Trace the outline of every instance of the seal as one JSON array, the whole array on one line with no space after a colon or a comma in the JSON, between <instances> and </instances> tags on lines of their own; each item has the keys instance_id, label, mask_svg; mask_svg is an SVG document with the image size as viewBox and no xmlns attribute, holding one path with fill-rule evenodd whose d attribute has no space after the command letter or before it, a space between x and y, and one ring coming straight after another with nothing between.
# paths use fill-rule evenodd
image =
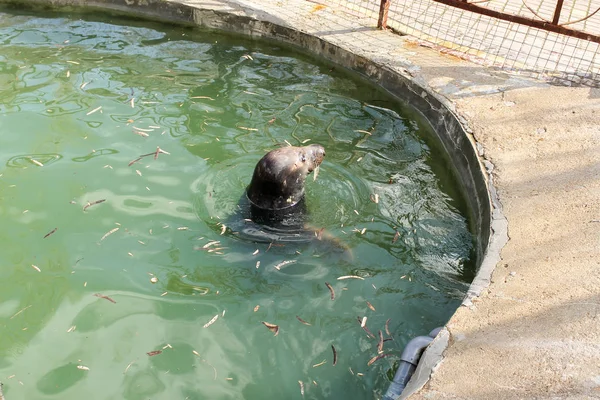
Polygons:
<instances>
[{"instance_id":1,"label":"seal","mask_svg":"<svg viewBox=\"0 0 600 400\"><path fill-rule=\"evenodd\" d=\"M303 229L306 211L305 198L305 184L307 176L318 169L324 159L325 151L324 146L313 144L302 147L289 146L270 151L258 162L254 170L251 182L247 189L246 194L250 204L252 220L257 223L278 229L293 230Z\"/></svg>"},{"instance_id":2,"label":"seal","mask_svg":"<svg viewBox=\"0 0 600 400\"><path fill-rule=\"evenodd\" d=\"M336 249L343 251L343 257L351 261L353 257L351 249L323 228L310 227L307 223L307 209L305 199L305 186L307 177L313 172L316 179L321 164L325 156L325 150L323 146L316 144L298 147L292 146L284 147L273 150L264 155L255 166L251 181L238 203L238 211L228 219L227 225L221 225L221 228L226 227L221 234L229 230L233 236L257 243L299 243L317 242L325 245L327 254Z\"/></svg>"}]
</instances>

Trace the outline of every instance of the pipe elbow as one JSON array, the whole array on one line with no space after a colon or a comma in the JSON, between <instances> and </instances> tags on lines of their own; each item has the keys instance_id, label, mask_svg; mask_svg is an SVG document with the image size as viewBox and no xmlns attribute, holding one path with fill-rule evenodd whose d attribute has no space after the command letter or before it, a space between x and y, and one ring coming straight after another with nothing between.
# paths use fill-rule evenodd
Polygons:
<instances>
[{"instance_id":1,"label":"pipe elbow","mask_svg":"<svg viewBox=\"0 0 600 400\"><path fill-rule=\"evenodd\" d=\"M385 394L382 400L394 400L398 398L406 386L415 371L420 358L425 349L433 340L441 330L443 328L436 328L430 332L428 336L418 336L409 341L402 352L399 365L393 380Z\"/></svg>"}]
</instances>

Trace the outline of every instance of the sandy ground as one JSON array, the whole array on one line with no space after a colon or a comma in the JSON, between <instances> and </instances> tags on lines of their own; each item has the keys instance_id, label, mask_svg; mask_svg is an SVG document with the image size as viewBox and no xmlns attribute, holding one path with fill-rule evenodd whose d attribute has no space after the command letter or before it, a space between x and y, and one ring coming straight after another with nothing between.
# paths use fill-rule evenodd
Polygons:
<instances>
[{"instance_id":1,"label":"sandy ground","mask_svg":"<svg viewBox=\"0 0 600 400\"><path fill-rule=\"evenodd\" d=\"M501 261L496 267L491 284L470 307L461 307L449 322L450 344L441 363L423 390L412 397L418 399L577 399L600 398L600 89L559 87L517 77L508 73L493 71L422 46L416 40L372 29L373 21L364 21L331 6L316 11L315 3L302 0L180 0L199 7L220 9L281 23L314 34L411 76L449 99L471 129L489 164L508 225L509 242L501 252Z\"/></svg>"},{"instance_id":2,"label":"sandy ground","mask_svg":"<svg viewBox=\"0 0 600 400\"><path fill-rule=\"evenodd\" d=\"M490 286L475 303L475 307L459 309L448 324L451 335L451 344L440 367L418 398L492 398L497 399L600 398L600 203L600 90L585 88L539 87L511 90L497 94L453 100L459 112L467 118L479 143L483 145L486 157L494 164L494 178L508 223L509 242L501 252L502 262L497 266Z\"/></svg>"}]
</instances>

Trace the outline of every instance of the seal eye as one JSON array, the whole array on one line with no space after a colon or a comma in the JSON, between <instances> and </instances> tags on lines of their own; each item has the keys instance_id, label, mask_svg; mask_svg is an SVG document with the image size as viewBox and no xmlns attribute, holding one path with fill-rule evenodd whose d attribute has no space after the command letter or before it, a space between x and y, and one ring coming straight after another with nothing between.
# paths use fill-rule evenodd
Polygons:
<instances>
[{"instance_id":1,"label":"seal eye","mask_svg":"<svg viewBox=\"0 0 600 400\"><path fill-rule=\"evenodd\" d=\"M301 160L302 162L306 162L306 156L303 154L302 153Z\"/></svg>"}]
</instances>

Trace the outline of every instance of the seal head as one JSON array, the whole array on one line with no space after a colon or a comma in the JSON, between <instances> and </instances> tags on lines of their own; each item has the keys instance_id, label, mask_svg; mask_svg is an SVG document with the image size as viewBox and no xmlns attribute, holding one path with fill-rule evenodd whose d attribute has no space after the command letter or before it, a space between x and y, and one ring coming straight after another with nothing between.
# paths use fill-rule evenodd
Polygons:
<instances>
[{"instance_id":1,"label":"seal head","mask_svg":"<svg viewBox=\"0 0 600 400\"><path fill-rule=\"evenodd\" d=\"M306 177L322 164L325 153L323 146L317 144L313 144L308 146L300 147L289 146L273 150L266 154L256 165L252 179L247 191L247 196L253 206L263 210L281 210L295 206L302 202L304 197Z\"/></svg>"}]
</instances>

